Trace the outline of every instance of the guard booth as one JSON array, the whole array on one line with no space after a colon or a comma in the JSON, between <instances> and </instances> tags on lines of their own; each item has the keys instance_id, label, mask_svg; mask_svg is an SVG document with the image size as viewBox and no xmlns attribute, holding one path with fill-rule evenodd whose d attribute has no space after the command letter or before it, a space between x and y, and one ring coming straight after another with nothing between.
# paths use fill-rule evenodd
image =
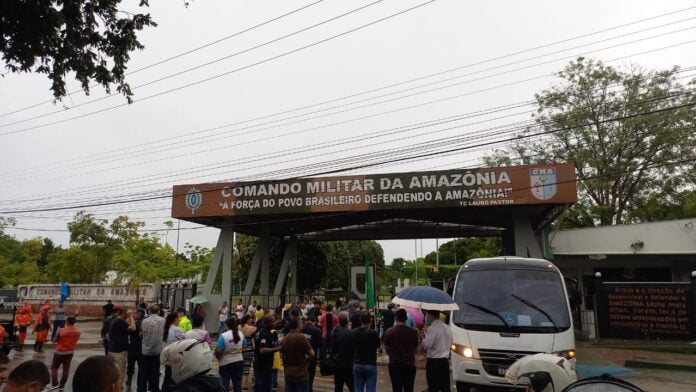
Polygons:
<instances>
[{"instance_id":1,"label":"guard booth","mask_svg":"<svg viewBox=\"0 0 696 392\"><path fill-rule=\"evenodd\" d=\"M232 279L231 272L235 231L261 238L241 295L251 295L258 282L258 293L265 302L286 292L297 295L297 275L301 268L297 262L297 240L318 241L477 237L502 237L505 255L543 258L542 232L565 208L576 201L575 166L571 163L418 172L265 180L242 182L177 185L173 187L172 217L221 229L212 263L202 294L207 299L206 312L213 315L222 302L230 299ZM285 251L279 273L271 288L269 245L271 237L285 242ZM222 288L219 294L212 292L218 270L222 271ZM215 328L211 319L209 328Z\"/></svg>"}]
</instances>

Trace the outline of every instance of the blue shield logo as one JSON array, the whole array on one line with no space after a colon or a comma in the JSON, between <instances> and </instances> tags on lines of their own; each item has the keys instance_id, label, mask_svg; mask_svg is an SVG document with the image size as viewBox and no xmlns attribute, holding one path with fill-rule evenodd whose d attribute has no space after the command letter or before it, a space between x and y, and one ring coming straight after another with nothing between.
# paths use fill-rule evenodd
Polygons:
<instances>
[{"instance_id":1,"label":"blue shield logo","mask_svg":"<svg viewBox=\"0 0 696 392\"><path fill-rule=\"evenodd\" d=\"M185 199L185 204L188 209L190 209L192 214L195 214L195 212L202 204L202 193L194 187L187 192Z\"/></svg>"}]
</instances>

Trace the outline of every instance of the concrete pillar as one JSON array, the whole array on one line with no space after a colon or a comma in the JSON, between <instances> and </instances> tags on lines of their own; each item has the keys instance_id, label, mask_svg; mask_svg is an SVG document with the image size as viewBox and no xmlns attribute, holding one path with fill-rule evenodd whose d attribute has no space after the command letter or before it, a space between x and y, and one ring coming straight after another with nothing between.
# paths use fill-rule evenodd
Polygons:
<instances>
[{"instance_id":1,"label":"concrete pillar","mask_svg":"<svg viewBox=\"0 0 696 392\"><path fill-rule=\"evenodd\" d=\"M521 257L543 258L544 257L539 239L535 234L529 218L522 210L515 208L513 211L513 221L512 225L514 236L515 255Z\"/></svg>"},{"instance_id":2,"label":"concrete pillar","mask_svg":"<svg viewBox=\"0 0 696 392\"><path fill-rule=\"evenodd\" d=\"M274 288L273 295L274 297L281 296L285 282L292 265L296 265L297 249L297 240L293 237L288 240L286 244L285 251L283 259L276 283Z\"/></svg>"},{"instance_id":3,"label":"concrete pillar","mask_svg":"<svg viewBox=\"0 0 696 392\"><path fill-rule=\"evenodd\" d=\"M245 303L250 303L250 296L253 292L260 269L261 275L259 294L265 294L265 296L261 298L261 305L265 308L268 304L268 299L270 279L270 257L269 253L270 243L270 235L268 229L264 229L259 241L247 278L246 284L242 294Z\"/></svg>"},{"instance_id":4,"label":"concrete pillar","mask_svg":"<svg viewBox=\"0 0 696 392\"><path fill-rule=\"evenodd\" d=\"M220 233L211 264L205 283L201 294L209 301L204 305L205 313L216 317L206 317L206 329L215 332L218 330L219 322L217 316L217 311L223 301L227 301L229 306L231 295L231 275L232 259L234 248L234 232L233 228L223 228ZM214 285L222 263L222 287L220 293L213 293Z\"/></svg>"}]
</instances>

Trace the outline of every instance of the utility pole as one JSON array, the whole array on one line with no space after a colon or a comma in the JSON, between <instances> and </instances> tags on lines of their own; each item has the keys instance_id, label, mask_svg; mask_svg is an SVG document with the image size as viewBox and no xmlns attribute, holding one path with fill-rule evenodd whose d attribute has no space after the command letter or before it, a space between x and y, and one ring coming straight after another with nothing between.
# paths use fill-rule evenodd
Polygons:
<instances>
[{"instance_id":1,"label":"utility pole","mask_svg":"<svg viewBox=\"0 0 696 392\"><path fill-rule=\"evenodd\" d=\"M176 248L175 261L177 265L178 263L179 246L180 232L180 226L181 220L178 220L177 233L177 239Z\"/></svg>"},{"instance_id":2,"label":"utility pole","mask_svg":"<svg viewBox=\"0 0 696 392\"><path fill-rule=\"evenodd\" d=\"M418 267L417 263L418 253L418 246L417 239L414 239L414 258L415 272L415 276L416 284L417 286L418 276Z\"/></svg>"},{"instance_id":3,"label":"utility pole","mask_svg":"<svg viewBox=\"0 0 696 392\"><path fill-rule=\"evenodd\" d=\"M439 238L436 238L436 270L439 271Z\"/></svg>"}]
</instances>

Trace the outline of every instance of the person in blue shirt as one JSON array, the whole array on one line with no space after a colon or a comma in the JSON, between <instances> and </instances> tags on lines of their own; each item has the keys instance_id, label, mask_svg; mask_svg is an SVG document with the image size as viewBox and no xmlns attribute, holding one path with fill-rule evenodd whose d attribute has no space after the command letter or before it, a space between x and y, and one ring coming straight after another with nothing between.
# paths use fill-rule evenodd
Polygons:
<instances>
[{"instance_id":1,"label":"person in blue shirt","mask_svg":"<svg viewBox=\"0 0 696 392\"><path fill-rule=\"evenodd\" d=\"M414 320L413 316L409 313L407 311L407 316L406 325L411 328L414 329L418 328L417 327Z\"/></svg>"}]
</instances>

